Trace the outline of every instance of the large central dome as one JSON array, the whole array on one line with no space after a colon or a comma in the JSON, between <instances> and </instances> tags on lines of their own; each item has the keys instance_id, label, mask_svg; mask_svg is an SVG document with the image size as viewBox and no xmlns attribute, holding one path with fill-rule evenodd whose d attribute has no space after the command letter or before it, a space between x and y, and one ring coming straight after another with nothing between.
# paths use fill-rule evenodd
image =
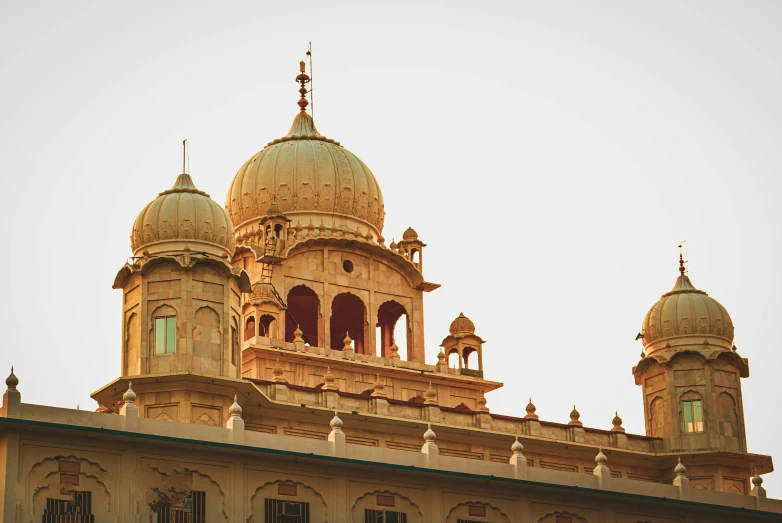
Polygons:
<instances>
[{"instance_id":1,"label":"large central dome","mask_svg":"<svg viewBox=\"0 0 782 523\"><path fill-rule=\"evenodd\" d=\"M306 227L311 220L317 226L322 223L329 227L346 227L351 230L379 237L382 231L384 215L384 204L379 185L369 168L357 157L334 140L324 137L318 132L310 115L302 111L296 117L287 135L271 142L242 166L233 180L226 199L226 207L238 233L255 228L268 211L271 204L276 202L282 212L295 223Z\"/></svg>"}]
</instances>

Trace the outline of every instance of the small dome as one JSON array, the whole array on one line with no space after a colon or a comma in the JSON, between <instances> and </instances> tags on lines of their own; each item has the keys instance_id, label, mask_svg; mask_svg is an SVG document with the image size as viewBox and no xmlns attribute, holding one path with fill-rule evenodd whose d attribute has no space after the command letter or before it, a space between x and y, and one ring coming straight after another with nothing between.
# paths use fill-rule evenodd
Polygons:
<instances>
[{"instance_id":1,"label":"small dome","mask_svg":"<svg viewBox=\"0 0 782 523\"><path fill-rule=\"evenodd\" d=\"M301 111L295 118L288 134L271 142L246 162L236 174L226 197L225 207L236 225L237 235L271 213L283 213L295 222L306 223L312 219L316 222L326 220L326 226L345 226L354 231L372 231L377 238L382 231L385 211L382 194L376 179L368 167L357 157L334 140L322 136L315 127L311 116ZM277 206L273 212L269 209L274 202Z\"/></svg>"},{"instance_id":2,"label":"small dome","mask_svg":"<svg viewBox=\"0 0 782 523\"><path fill-rule=\"evenodd\" d=\"M199 191L188 174L180 174L172 188L161 193L140 212L134 223L131 236L131 247L135 257L147 250L152 254L175 250L182 250L186 243L191 250L207 252L211 254L233 256L235 245L232 223L226 211L203 191Z\"/></svg>"},{"instance_id":3,"label":"small dome","mask_svg":"<svg viewBox=\"0 0 782 523\"><path fill-rule=\"evenodd\" d=\"M683 273L678 277L672 290L662 296L660 300L649 310L644 319L641 332L644 347L662 339L680 336L712 336L724 338L731 344L734 336L734 329L731 318L725 308L705 292L695 288L687 275Z\"/></svg>"},{"instance_id":4,"label":"small dome","mask_svg":"<svg viewBox=\"0 0 782 523\"><path fill-rule=\"evenodd\" d=\"M412 227L408 227L408 228L403 234L403 240L407 241L411 241L419 239L418 238L418 234Z\"/></svg>"},{"instance_id":5,"label":"small dome","mask_svg":"<svg viewBox=\"0 0 782 523\"><path fill-rule=\"evenodd\" d=\"M475 330L475 326L472 321L468 318L462 313L451 323L449 330L452 335L462 334L460 335L469 334L474 334Z\"/></svg>"}]
</instances>

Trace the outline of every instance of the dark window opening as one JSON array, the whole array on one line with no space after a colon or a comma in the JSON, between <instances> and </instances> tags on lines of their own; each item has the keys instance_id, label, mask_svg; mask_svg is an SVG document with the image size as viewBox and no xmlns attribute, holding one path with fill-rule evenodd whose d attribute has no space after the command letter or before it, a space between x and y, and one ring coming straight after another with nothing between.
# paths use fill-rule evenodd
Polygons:
<instances>
[{"instance_id":1,"label":"dark window opening","mask_svg":"<svg viewBox=\"0 0 782 523\"><path fill-rule=\"evenodd\" d=\"M309 523L309 503L266 498L265 501L265 523Z\"/></svg>"},{"instance_id":2,"label":"dark window opening","mask_svg":"<svg viewBox=\"0 0 782 523\"><path fill-rule=\"evenodd\" d=\"M275 318L270 315L262 315L259 319L259 335L266 337L277 337L277 333L271 331L277 330L273 328L274 326Z\"/></svg>"},{"instance_id":3,"label":"dark window opening","mask_svg":"<svg viewBox=\"0 0 782 523\"><path fill-rule=\"evenodd\" d=\"M246 320L244 335L244 341L247 341L255 337L255 318L252 316Z\"/></svg>"},{"instance_id":4,"label":"dark window opening","mask_svg":"<svg viewBox=\"0 0 782 523\"><path fill-rule=\"evenodd\" d=\"M281 224L276 224L274 228L275 234L275 235L277 238L281 238L283 227Z\"/></svg>"},{"instance_id":5,"label":"dark window opening","mask_svg":"<svg viewBox=\"0 0 782 523\"><path fill-rule=\"evenodd\" d=\"M234 366L237 364L239 347L237 330L234 320L234 325L231 326L230 331L231 358L231 362Z\"/></svg>"},{"instance_id":6,"label":"dark window opening","mask_svg":"<svg viewBox=\"0 0 782 523\"><path fill-rule=\"evenodd\" d=\"M311 289L305 286L301 285L292 288L287 295L287 303L288 307L285 316L285 342L293 342L296 326L298 325L303 334L303 337L306 343L312 346L318 346L319 342L319 330L320 302L316 293Z\"/></svg>"},{"instance_id":7,"label":"dark window opening","mask_svg":"<svg viewBox=\"0 0 782 523\"><path fill-rule=\"evenodd\" d=\"M160 498L150 505L158 518L158 523L206 523L205 491L191 491L185 496L180 497L175 494L169 498L159 492Z\"/></svg>"},{"instance_id":8,"label":"dark window opening","mask_svg":"<svg viewBox=\"0 0 782 523\"><path fill-rule=\"evenodd\" d=\"M343 270L348 273L352 273L354 269L354 265L352 261L348 260L344 260L343 263Z\"/></svg>"},{"instance_id":9,"label":"dark window opening","mask_svg":"<svg viewBox=\"0 0 782 523\"><path fill-rule=\"evenodd\" d=\"M365 509L365 523L407 523L406 514L402 512L382 510Z\"/></svg>"},{"instance_id":10,"label":"dark window opening","mask_svg":"<svg viewBox=\"0 0 782 523\"><path fill-rule=\"evenodd\" d=\"M364 342L364 336L366 321L366 309L362 300L354 294L348 293L340 293L332 301L330 326L331 332L331 350L342 350L346 333L353 341L353 350L359 354L366 354Z\"/></svg>"},{"instance_id":11,"label":"dark window opening","mask_svg":"<svg viewBox=\"0 0 782 523\"><path fill-rule=\"evenodd\" d=\"M42 523L95 523L95 517L91 511L91 492L81 491L75 491L71 493L71 500L47 498L46 503L46 507L43 512Z\"/></svg>"}]
</instances>

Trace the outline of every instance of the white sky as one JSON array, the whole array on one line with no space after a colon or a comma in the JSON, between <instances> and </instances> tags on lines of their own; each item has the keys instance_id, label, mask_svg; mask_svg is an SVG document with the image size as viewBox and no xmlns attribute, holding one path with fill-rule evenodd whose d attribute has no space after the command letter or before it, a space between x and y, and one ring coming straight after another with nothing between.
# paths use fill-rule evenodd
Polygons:
<instances>
[{"instance_id":1,"label":"white sky","mask_svg":"<svg viewBox=\"0 0 782 523\"><path fill-rule=\"evenodd\" d=\"M566 422L575 402L586 426L608 429L617 408L629 432L644 433L641 391L630 375L642 348L634 339L646 311L675 282L679 241L688 240L692 283L718 299L732 313L739 353L750 360L751 378L742 381L749 451L782 457L779 377L782 357L771 328L782 315L780 264L780 181L782 130L782 2L530 2L230 2L0 2L0 222L4 238L0 260L1 370L15 364L24 402L93 409L89 394L118 375L121 343L121 296L110 284L130 252L128 236L135 216L147 202L172 185L181 167L181 139L189 138L192 177L221 204L237 168L268 142L285 134L298 109L295 75L310 39L315 49L315 117L320 132L341 142L371 167L385 195L387 241L413 226L429 246L424 250L425 277L444 286L426 297L427 358L431 364L451 320L463 310L485 340L485 377L507 383L487 398L493 412L521 416L531 395L543 420ZM782 475L765 477L770 497L782 498Z\"/></svg>"}]
</instances>

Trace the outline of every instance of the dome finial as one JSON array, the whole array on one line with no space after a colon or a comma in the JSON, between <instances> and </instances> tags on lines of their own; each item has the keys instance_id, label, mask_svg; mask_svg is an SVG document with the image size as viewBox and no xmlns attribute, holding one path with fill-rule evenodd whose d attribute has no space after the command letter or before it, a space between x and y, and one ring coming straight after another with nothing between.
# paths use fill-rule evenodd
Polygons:
<instances>
[{"instance_id":1,"label":"dome finial","mask_svg":"<svg viewBox=\"0 0 782 523\"><path fill-rule=\"evenodd\" d=\"M188 154L187 139L182 140L183 148L183 164L182 173L184 174L188 174L187 171L187 166L186 161L188 157Z\"/></svg>"},{"instance_id":2,"label":"dome finial","mask_svg":"<svg viewBox=\"0 0 782 523\"><path fill-rule=\"evenodd\" d=\"M296 77L296 81L300 83L301 85L299 92L301 96L298 102L299 107L301 112L306 112L306 108L309 103L306 98L308 91L304 84L310 83L310 77L305 73L306 65L304 61L300 61L300 74Z\"/></svg>"},{"instance_id":3,"label":"dome finial","mask_svg":"<svg viewBox=\"0 0 782 523\"><path fill-rule=\"evenodd\" d=\"M685 262L684 262L682 253L680 251L679 262L679 271L682 276L685 272Z\"/></svg>"}]
</instances>

